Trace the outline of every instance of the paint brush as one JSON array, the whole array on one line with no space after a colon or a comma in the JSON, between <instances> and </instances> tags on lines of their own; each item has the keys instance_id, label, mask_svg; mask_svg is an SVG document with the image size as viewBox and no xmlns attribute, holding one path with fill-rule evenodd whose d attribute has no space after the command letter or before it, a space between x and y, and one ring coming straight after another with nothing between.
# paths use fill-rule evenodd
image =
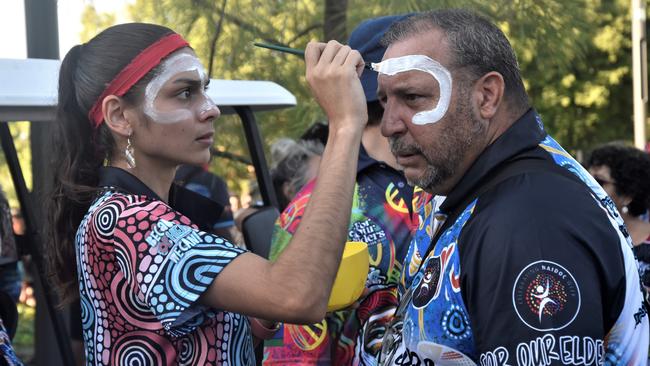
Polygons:
<instances>
[{"instance_id":1,"label":"paint brush","mask_svg":"<svg viewBox=\"0 0 650 366\"><path fill-rule=\"evenodd\" d=\"M293 48L287 47L266 43L254 42L253 44L258 47L260 47L278 51L295 55L300 56L304 58L305 51L300 49ZM371 62L365 62L364 68L369 70L373 70Z\"/></svg>"}]
</instances>

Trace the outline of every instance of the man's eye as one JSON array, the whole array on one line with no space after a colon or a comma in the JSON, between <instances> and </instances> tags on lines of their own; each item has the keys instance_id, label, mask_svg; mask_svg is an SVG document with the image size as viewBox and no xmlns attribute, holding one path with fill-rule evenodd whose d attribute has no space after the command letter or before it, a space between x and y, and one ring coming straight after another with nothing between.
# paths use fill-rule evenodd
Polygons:
<instances>
[{"instance_id":1,"label":"man's eye","mask_svg":"<svg viewBox=\"0 0 650 366\"><path fill-rule=\"evenodd\" d=\"M421 96L417 94L406 94L405 97L406 100L409 101L414 101L418 100Z\"/></svg>"}]
</instances>

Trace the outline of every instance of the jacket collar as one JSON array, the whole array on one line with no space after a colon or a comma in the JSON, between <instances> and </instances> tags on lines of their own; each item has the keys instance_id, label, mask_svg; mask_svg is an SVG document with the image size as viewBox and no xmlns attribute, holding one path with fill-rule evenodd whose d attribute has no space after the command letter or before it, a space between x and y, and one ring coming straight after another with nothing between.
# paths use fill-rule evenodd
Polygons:
<instances>
[{"instance_id":1,"label":"jacket collar","mask_svg":"<svg viewBox=\"0 0 650 366\"><path fill-rule=\"evenodd\" d=\"M392 167L388 164L383 161L376 160L369 155L366 150L362 143L360 147L358 162L357 169L357 174L374 165L383 165L388 168L392 169L392 170L397 172L397 170Z\"/></svg>"},{"instance_id":2,"label":"jacket collar","mask_svg":"<svg viewBox=\"0 0 650 366\"><path fill-rule=\"evenodd\" d=\"M172 183L169 194L169 206L187 217L202 230L206 231L210 230L221 214L224 208L223 206L199 194ZM145 184L135 176L122 169L114 167L102 167L100 170L99 187L114 189L123 193L144 196L152 200L162 201L160 197Z\"/></svg>"},{"instance_id":3,"label":"jacket collar","mask_svg":"<svg viewBox=\"0 0 650 366\"><path fill-rule=\"evenodd\" d=\"M363 145L361 143L360 148L357 169L357 174L369 167L375 164L378 164L379 162L373 158L369 156Z\"/></svg>"},{"instance_id":4,"label":"jacket collar","mask_svg":"<svg viewBox=\"0 0 650 366\"><path fill-rule=\"evenodd\" d=\"M458 204L482 181L489 172L502 163L523 152L536 148L546 135L540 118L536 112L531 108L490 145L483 151L448 195L446 199L439 209L444 212L449 212Z\"/></svg>"}]
</instances>

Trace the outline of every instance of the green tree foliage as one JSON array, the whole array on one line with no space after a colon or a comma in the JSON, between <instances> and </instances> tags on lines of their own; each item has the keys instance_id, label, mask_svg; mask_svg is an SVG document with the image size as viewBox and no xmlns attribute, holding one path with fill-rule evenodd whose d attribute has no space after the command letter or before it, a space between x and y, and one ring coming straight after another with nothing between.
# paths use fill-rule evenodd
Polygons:
<instances>
[{"instance_id":1,"label":"green tree foliage","mask_svg":"<svg viewBox=\"0 0 650 366\"><path fill-rule=\"evenodd\" d=\"M555 34L550 37L543 33L537 37L526 39L524 30L520 31L516 44L522 70L532 101L543 117L547 127L556 138L570 150L587 149L597 144L613 140L632 140L632 114L631 41L629 1L622 0L604 1L583 1L577 12L568 12L561 7L552 13L567 17L562 23L570 25L560 34L557 29L552 30Z\"/></svg>"},{"instance_id":2,"label":"green tree foliage","mask_svg":"<svg viewBox=\"0 0 650 366\"><path fill-rule=\"evenodd\" d=\"M10 132L12 136L18 157L27 187L31 190L32 184L31 153L29 146L29 122L9 122ZM16 208L20 207L18 201L13 182L6 160L4 153L0 153L0 165L5 168L0 169L0 186L6 195L12 208Z\"/></svg>"},{"instance_id":3,"label":"green tree foliage","mask_svg":"<svg viewBox=\"0 0 650 366\"><path fill-rule=\"evenodd\" d=\"M92 3L85 6L81 16L81 21L84 26L79 36L81 42L86 42L89 40L102 30L110 26L115 24L116 20L115 14L109 13L98 13Z\"/></svg>"},{"instance_id":4,"label":"green tree foliage","mask_svg":"<svg viewBox=\"0 0 650 366\"><path fill-rule=\"evenodd\" d=\"M292 92L298 100L298 106L284 111L258 114L258 119L267 145L282 136L296 137L314 121L325 119L322 113L310 97L304 78L304 63L295 56L253 47L252 42L260 40L302 49L310 39L323 39L324 34L335 34L337 39L346 39L348 32L362 20L371 17L437 8L462 7L473 9L493 19L509 37L518 55L525 82L533 103L542 116L549 131L569 150L584 149L609 140L632 140L630 19L629 0L436 0L379 1L341 0L318 1L314 0L137 0L128 8L133 20L160 23L176 30L187 38L214 78L233 79L263 79L275 81ZM246 157L247 151L239 123L234 117L224 117L217 121L217 149ZM252 176L249 168L238 162L217 157L213 163L214 170L225 176L231 184L239 178ZM93 31L99 24L97 19L109 19L85 14L84 25ZM243 187L230 186L237 192Z\"/></svg>"}]
</instances>

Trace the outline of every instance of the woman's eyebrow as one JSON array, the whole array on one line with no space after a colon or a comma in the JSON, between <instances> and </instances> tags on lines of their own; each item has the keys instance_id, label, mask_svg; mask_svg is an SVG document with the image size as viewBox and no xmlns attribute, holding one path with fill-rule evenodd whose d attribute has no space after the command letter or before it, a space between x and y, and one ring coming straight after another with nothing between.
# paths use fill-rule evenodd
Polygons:
<instances>
[{"instance_id":1,"label":"woman's eyebrow","mask_svg":"<svg viewBox=\"0 0 650 366\"><path fill-rule=\"evenodd\" d=\"M180 78L173 81L173 84L176 84L183 83L192 85L197 84L201 85L201 80L193 78Z\"/></svg>"}]
</instances>

